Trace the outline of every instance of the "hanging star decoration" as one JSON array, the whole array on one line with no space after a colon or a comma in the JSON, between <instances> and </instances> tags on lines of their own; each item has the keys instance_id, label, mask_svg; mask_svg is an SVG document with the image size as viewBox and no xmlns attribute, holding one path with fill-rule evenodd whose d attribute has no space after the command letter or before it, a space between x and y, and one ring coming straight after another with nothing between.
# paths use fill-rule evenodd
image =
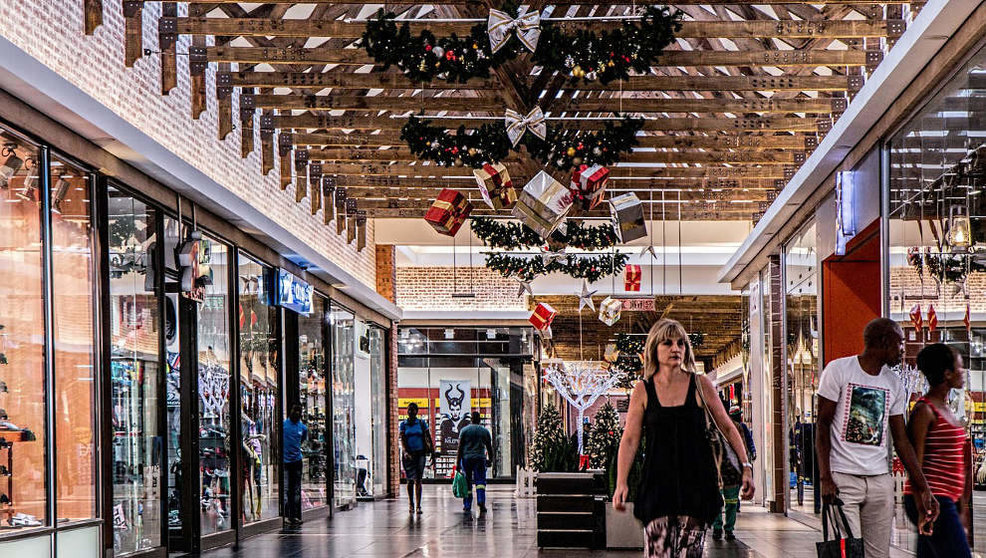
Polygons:
<instances>
[{"instance_id":1,"label":"hanging star decoration","mask_svg":"<svg viewBox=\"0 0 986 558\"><path fill-rule=\"evenodd\" d=\"M647 245L649 246L643 247L639 255L642 257L649 253L652 259L657 259L655 248L653 245Z\"/></svg>"},{"instance_id":2,"label":"hanging star decoration","mask_svg":"<svg viewBox=\"0 0 986 558\"><path fill-rule=\"evenodd\" d=\"M595 306L592 297L598 291L594 290L590 291L588 285L587 281L583 280L582 284L581 293L578 294L579 300L579 312L581 313L584 307L588 306L591 311L595 312Z\"/></svg>"},{"instance_id":3,"label":"hanging star decoration","mask_svg":"<svg viewBox=\"0 0 986 558\"><path fill-rule=\"evenodd\" d=\"M531 286L531 281L522 279L523 278L515 277L513 279L519 283L517 297L523 296L525 292L533 297L533 292Z\"/></svg>"}]
</instances>

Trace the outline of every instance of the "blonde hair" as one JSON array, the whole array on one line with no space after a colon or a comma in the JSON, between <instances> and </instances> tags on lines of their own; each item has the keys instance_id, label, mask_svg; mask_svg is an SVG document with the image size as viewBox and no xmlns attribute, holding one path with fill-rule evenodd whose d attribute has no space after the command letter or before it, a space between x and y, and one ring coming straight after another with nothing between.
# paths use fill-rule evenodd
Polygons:
<instances>
[{"instance_id":1,"label":"blonde hair","mask_svg":"<svg viewBox=\"0 0 986 558\"><path fill-rule=\"evenodd\" d=\"M670 319L661 319L652 326L647 337L643 353L644 379L649 380L657 371L659 367L658 360L658 346L666 340L676 340L680 339L684 341L685 352L681 368L687 372L695 373L696 364L693 350L687 333L683 326L678 321Z\"/></svg>"}]
</instances>

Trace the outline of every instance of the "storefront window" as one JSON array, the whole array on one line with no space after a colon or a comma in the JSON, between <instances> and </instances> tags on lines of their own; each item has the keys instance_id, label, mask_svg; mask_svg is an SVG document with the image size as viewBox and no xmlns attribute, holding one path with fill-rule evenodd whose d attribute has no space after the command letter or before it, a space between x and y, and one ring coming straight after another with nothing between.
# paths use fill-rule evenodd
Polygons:
<instances>
[{"instance_id":1,"label":"storefront window","mask_svg":"<svg viewBox=\"0 0 986 558\"><path fill-rule=\"evenodd\" d=\"M524 430L525 401L534 401L533 393L525 397L525 391L535 386L524 382L525 365L531 363L533 346L530 342L529 328L471 328L467 327L427 328L406 327L399 330L398 404L400 417L405 417L408 405L413 402L419 406L419 417L428 422L439 454L434 469L425 469L426 478L450 478L458 446L458 431L469 423L470 411L479 411L483 425L490 430L493 440L494 457L489 474L493 477L512 477L515 466L524 464L526 449L522 434Z\"/></svg>"},{"instance_id":2,"label":"storefront window","mask_svg":"<svg viewBox=\"0 0 986 558\"><path fill-rule=\"evenodd\" d=\"M388 454L387 450L388 422L387 385L387 356L385 331L381 327L371 326L367 334L370 364L369 386L371 406L372 453L367 461L370 463L368 479L361 483L357 482L357 490L362 486L369 496L383 496L386 492Z\"/></svg>"},{"instance_id":3,"label":"storefront window","mask_svg":"<svg viewBox=\"0 0 986 558\"><path fill-rule=\"evenodd\" d=\"M0 463L6 474L0 474L0 527L11 530L0 530L0 535L39 527L50 522L46 512L46 483L47 473L45 446L45 316L43 286L41 204L38 148L0 128L0 240L0 373Z\"/></svg>"},{"instance_id":4,"label":"storefront window","mask_svg":"<svg viewBox=\"0 0 986 558\"><path fill-rule=\"evenodd\" d=\"M167 498L169 538L180 543L184 540L183 534L182 493L183 486L182 471L181 430L182 425L180 335L178 319L179 306L178 283L179 274L174 253L180 241L179 221L170 217L164 217L164 249L166 293L163 321L166 352L165 364L166 380L166 413L167 479Z\"/></svg>"},{"instance_id":5,"label":"storefront window","mask_svg":"<svg viewBox=\"0 0 986 558\"><path fill-rule=\"evenodd\" d=\"M154 285L155 252L157 241L158 211L110 185L108 192L109 301L111 388L111 423L113 430L112 461L114 552L124 554L160 546L162 531L160 503L163 490L161 476L163 450L158 416L161 409L159 383L161 379L160 360L160 301Z\"/></svg>"},{"instance_id":6,"label":"storefront window","mask_svg":"<svg viewBox=\"0 0 986 558\"><path fill-rule=\"evenodd\" d=\"M982 497L986 475L986 353L983 349L986 332L986 268L981 257L986 237L986 203L983 199L983 175L986 151L986 127L983 123L986 95L986 50L981 50L889 141L889 280L888 291L889 313L905 330L906 353L900 374L913 399L923 394L927 388L916 366L916 354L927 344L944 341L962 353L968 374L964 393L954 392L950 399L953 410L968 429L973 442L973 517L976 525L986 517L986 501ZM904 517L898 494L896 543L905 548L914 549L913 529ZM975 536L975 552L986 551L986 537ZM904 471L895 460L895 474L902 480Z\"/></svg>"},{"instance_id":7,"label":"storefront window","mask_svg":"<svg viewBox=\"0 0 986 558\"><path fill-rule=\"evenodd\" d=\"M790 498L790 509L807 513L821 512L815 500L818 474L814 440L817 400L816 394L819 373L818 312L818 265L816 228L813 222L795 235L785 248L786 367L787 379L787 406L789 410L785 427L787 436Z\"/></svg>"},{"instance_id":8,"label":"storefront window","mask_svg":"<svg viewBox=\"0 0 986 558\"><path fill-rule=\"evenodd\" d=\"M279 375L278 341L276 331L277 314L269 288L273 283L273 269L241 254L238 263L240 362L241 426L242 439L240 450L242 454L241 496L244 521L249 522L279 516L279 468L281 453L278 447L277 418L279 414L277 406Z\"/></svg>"},{"instance_id":9,"label":"storefront window","mask_svg":"<svg viewBox=\"0 0 986 558\"><path fill-rule=\"evenodd\" d=\"M202 536L231 529L230 514L231 495L230 478L231 453L230 434L230 343L228 266L229 247L204 235L200 247L200 271L204 266L208 271L202 273L211 276L211 282L205 286L204 300L198 307L197 326L199 463L201 486L201 532Z\"/></svg>"},{"instance_id":10,"label":"storefront window","mask_svg":"<svg viewBox=\"0 0 986 558\"><path fill-rule=\"evenodd\" d=\"M326 308L326 298L314 295L311 314L298 316L299 372L298 370L300 402L302 409L302 422L309 428L308 441L303 447L302 504L303 510L327 505L326 492L327 487L326 466L326 384L325 375L326 365L323 338L323 330ZM291 410L286 408L285 413Z\"/></svg>"},{"instance_id":11,"label":"storefront window","mask_svg":"<svg viewBox=\"0 0 986 558\"><path fill-rule=\"evenodd\" d=\"M356 480L355 381L355 315L351 312L332 303L330 317L333 361L332 374L333 435L332 444L334 468L333 486L334 506L345 506L354 502L356 494Z\"/></svg>"}]
</instances>

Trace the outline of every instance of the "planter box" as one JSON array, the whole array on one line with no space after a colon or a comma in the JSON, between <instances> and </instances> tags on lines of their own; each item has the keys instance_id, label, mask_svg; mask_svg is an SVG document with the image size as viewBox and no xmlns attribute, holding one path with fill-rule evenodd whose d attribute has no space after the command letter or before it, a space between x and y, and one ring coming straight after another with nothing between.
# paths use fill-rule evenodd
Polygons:
<instances>
[{"instance_id":1,"label":"planter box","mask_svg":"<svg viewBox=\"0 0 986 558\"><path fill-rule=\"evenodd\" d=\"M537 519L537 543L539 548L582 548L601 549L605 547L606 539L605 530L606 486L604 474L599 470L581 473L538 473L535 480Z\"/></svg>"},{"instance_id":2,"label":"planter box","mask_svg":"<svg viewBox=\"0 0 986 558\"><path fill-rule=\"evenodd\" d=\"M644 536L642 524L633 516L633 503L626 503L626 512L617 512L609 502L605 510L606 549L642 549L644 545Z\"/></svg>"}]
</instances>

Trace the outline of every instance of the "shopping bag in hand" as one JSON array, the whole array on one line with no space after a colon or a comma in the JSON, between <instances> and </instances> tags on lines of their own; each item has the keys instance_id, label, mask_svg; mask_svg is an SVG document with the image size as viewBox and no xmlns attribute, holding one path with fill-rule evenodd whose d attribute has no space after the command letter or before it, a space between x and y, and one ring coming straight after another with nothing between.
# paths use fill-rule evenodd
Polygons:
<instances>
[{"instance_id":1,"label":"shopping bag in hand","mask_svg":"<svg viewBox=\"0 0 986 558\"><path fill-rule=\"evenodd\" d=\"M469 493L466 479L461 471L456 471L453 478L452 489L454 497L460 499L465 498Z\"/></svg>"},{"instance_id":2,"label":"shopping bag in hand","mask_svg":"<svg viewBox=\"0 0 986 558\"><path fill-rule=\"evenodd\" d=\"M843 509L842 501L836 500L833 504L824 504L822 513L823 535L823 542L816 543L817 553L818 558L864 558L864 544L862 539L854 537L849 523ZM831 521L833 528L833 539L829 539L829 525ZM843 526L841 529L839 525L840 520ZM836 509L839 514L836 518Z\"/></svg>"}]
</instances>

